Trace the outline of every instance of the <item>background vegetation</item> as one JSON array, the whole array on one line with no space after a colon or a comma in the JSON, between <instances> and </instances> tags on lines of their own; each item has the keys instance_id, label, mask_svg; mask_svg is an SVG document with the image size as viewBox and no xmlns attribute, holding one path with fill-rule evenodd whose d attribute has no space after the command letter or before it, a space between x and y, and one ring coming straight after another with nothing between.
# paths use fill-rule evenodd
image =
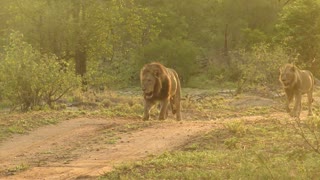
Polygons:
<instances>
[{"instance_id":1,"label":"background vegetation","mask_svg":"<svg viewBox=\"0 0 320 180\"><path fill-rule=\"evenodd\" d=\"M238 94L251 87L263 86L274 91L278 84L278 68L283 64L289 62L311 71L316 77L320 76L319 50L320 46L320 0L67 0L0 0L0 109L8 107L25 111L51 108L56 109L62 108L55 102L72 103L69 111L34 111L18 115L6 113L1 114L0 142L13 134L24 133L43 125L57 123L64 120L80 116L125 117L140 119L143 109L139 88L139 71L143 64L153 61L158 61L177 70L181 77L184 93L189 94L186 87L205 88L232 86ZM223 128L214 130L193 140L176 151L118 167L116 171L107 174L100 179L173 179L182 178L197 179L215 177L219 179L315 179L319 177L320 125L318 103L314 105L315 116L300 122L284 118L274 118L269 115L273 108L260 108L256 106L244 109L237 109L230 105L230 101L241 97L233 98L234 91L206 91L204 96L198 88L195 96L184 96L183 105L186 120L211 120L235 117L234 121L222 121ZM255 122L246 119L245 115L262 115L262 119ZM122 94L117 95L105 89L120 89ZM260 88L258 93L269 93ZM229 99L219 94L230 94Z\"/></svg>"},{"instance_id":2,"label":"background vegetation","mask_svg":"<svg viewBox=\"0 0 320 180\"><path fill-rule=\"evenodd\" d=\"M181 77L184 87L204 87L220 85L224 82L231 82L240 92L251 85L260 85L272 87L277 83L277 74L279 66L286 62L293 62L300 66L311 70L317 78L320 74L319 70L320 22L320 0L178 0L174 1L164 0L71 0L67 1L61 0L50 1L42 0L1 0L0 5L0 59L1 63L0 76L0 100L5 100L14 107L20 107L25 110L39 106L47 105L53 108L53 103L69 92L80 87L81 80L83 89L91 89L102 90L106 88L119 88L139 86L139 70L143 64L153 61L158 61L177 70Z\"/></svg>"}]
</instances>

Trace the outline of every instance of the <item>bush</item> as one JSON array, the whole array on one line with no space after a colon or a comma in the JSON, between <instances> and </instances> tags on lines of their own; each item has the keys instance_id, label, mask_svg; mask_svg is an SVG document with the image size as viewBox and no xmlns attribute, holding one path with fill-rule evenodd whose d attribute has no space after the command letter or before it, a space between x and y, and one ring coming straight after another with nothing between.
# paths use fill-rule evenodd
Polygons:
<instances>
[{"instance_id":1,"label":"bush","mask_svg":"<svg viewBox=\"0 0 320 180\"><path fill-rule=\"evenodd\" d=\"M103 90L109 86L111 86L118 80L110 73L112 69L111 67L108 67L102 63L98 61L92 61L88 63L88 70L85 76L85 77L87 84L85 84L89 87L94 89L95 90Z\"/></svg>"},{"instance_id":2,"label":"bush","mask_svg":"<svg viewBox=\"0 0 320 180\"><path fill-rule=\"evenodd\" d=\"M280 47L276 47L272 48L267 44L262 43L254 46L250 52L246 52L245 50L241 50L231 53L231 59L232 63L236 70L237 71L233 71L238 74L236 80L238 84L237 90L239 94L245 86L252 85L260 85L269 87L272 89L278 84L279 68L284 64L289 62L293 58L286 54L284 50Z\"/></svg>"},{"instance_id":3,"label":"bush","mask_svg":"<svg viewBox=\"0 0 320 180\"><path fill-rule=\"evenodd\" d=\"M141 68L144 64L155 61L162 63L166 66L175 69L183 80L183 82L187 82L192 75L199 70L196 60L199 50L192 42L186 40L178 39L174 39L170 40L166 39L155 41L144 47L137 53L135 58Z\"/></svg>"},{"instance_id":4,"label":"bush","mask_svg":"<svg viewBox=\"0 0 320 180\"><path fill-rule=\"evenodd\" d=\"M80 83L80 78L75 75L70 69L68 63L62 60L58 60L56 56L52 55L43 55L38 51L33 49L31 45L22 41L23 35L17 32L10 33L8 44L5 48L5 52L0 67L0 82L2 85L1 93L4 98L8 99L13 107L20 106L21 110L26 110L45 105L52 107L52 103L60 99L64 95L75 88L79 87Z\"/></svg>"}]
</instances>

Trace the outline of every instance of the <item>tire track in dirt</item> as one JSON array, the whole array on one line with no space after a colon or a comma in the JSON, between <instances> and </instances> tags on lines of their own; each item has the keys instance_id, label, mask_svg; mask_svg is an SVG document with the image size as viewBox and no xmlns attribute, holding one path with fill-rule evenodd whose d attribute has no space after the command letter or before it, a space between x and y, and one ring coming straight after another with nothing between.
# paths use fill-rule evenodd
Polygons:
<instances>
[{"instance_id":1,"label":"tire track in dirt","mask_svg":"<svg viewBox=\"0 0 320 180\"><path fill-rule=\"evenodd\" d=\"M15 137L0 145L0 163L4 165L0 168L0 172L4 172L5 169L25 163L33 164L28 169L15 175L7 176L2 173L0 176L7 179L78 179L82 178L87 179L93 178L112 170L113 166L120 163L138 160L153 155L157 155L174 149L184 144L194 137L210 130L218 125L213 121L200 122L184 121L179 122L175 121L163 121L149 127L143 128L134 132L117 134L119 140L114 144L107 144L95 137L102 136L104 130L124 123L134 122L134 120L102 119L95 119L81 118L66 121L54 126L48 126L37 130L27 135L19 136Z\"/></svg>"},{"instance_id":2,"label":"tire track in dirt","mask_svg":"<svg viewBox=\"0 0 320 180\"><path fill-rule=\"evenodd\" d=\"M10 169L14 170L15 167L23 166L42 166L48 163L55 162L65 162L78 156L81 152L77 152L76 150L83 149L82 145L86 145L87 141L105 129L111 127L121 124L126 123L126 121L118 120L119 121L114 121L103 119L97 119L80 118L62 122L56 125L49 125L36 130L27 135L17 135L7 141L0 144L0 177L11 174Z\"/></svg>"}]
</instances>

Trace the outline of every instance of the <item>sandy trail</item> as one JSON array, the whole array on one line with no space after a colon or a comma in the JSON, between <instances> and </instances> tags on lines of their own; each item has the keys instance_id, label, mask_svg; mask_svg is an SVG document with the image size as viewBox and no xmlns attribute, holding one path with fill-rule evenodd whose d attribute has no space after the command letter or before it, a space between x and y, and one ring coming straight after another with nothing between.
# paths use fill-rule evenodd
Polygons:
<instances>
[{"instance_id":1,"label":"sandy trail","mask_svg":"<svg viewBox=\"0 0 320 180\"><path fill-rule=\"evenodd\" d=\"M213 121L200 122L190 121L183 121L179 122L170 120L159 123L133 131L108 135L114 129L123 125L131 123L138 120L77 118L62 122L56 125L51 125L37 129L29 134L16 136L0 144L0 179L71 179L87 179L94 178L104 173L112 170L114 165L118 165L120 163L138 160L153 155L157 155L174 149L184 144L197 135L205 133L218 125ZM16 174L15 168L23 167L26 166L26 170ZM106 143L111 138L117 138L114 144Z\"/></svg>"}]
</instances>

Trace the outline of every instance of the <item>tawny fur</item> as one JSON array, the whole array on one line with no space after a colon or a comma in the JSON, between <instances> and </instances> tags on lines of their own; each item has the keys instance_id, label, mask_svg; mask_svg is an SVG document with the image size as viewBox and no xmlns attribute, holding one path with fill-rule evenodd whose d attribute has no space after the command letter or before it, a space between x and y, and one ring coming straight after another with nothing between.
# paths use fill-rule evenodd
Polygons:
<instances>
[{"instance_id":1,"label":"tawny fur","mask_svg":"<svg viewBox=\"0 0 320 180\"><path fill-rule=\"evenodd\" d=\"M286 94L287 99L286 104L286 110L291 116L295 117L299 117L301 112L301 98L303 94L307 94L308 98L308 115L312 116L312 108L314 84L314 78L311 72L306 70L301 70L294 65L290 64L285 64L280 70L280 74L279 79L283 86L283 88ZM294 107L292 111L291 111L289 106L293 99L295 99Z\"/></svg>"},{"instance_id":2,"label":"tawny fur","mask_svg":"<svg viewBox=\"0 0 320 180\"><path fill-rule=\"evenodd\" d=\"M144 108L144 112L143 119L148 120L150 115L149 114L152 107L156 102L160 102L161 107L159 117L160 120L166 119L168 114L168 107L170 103L173 114L176 114L176 119L181 121L181 109L180 111L181 106L180 102L181 98L181 86L179 78L177 73L174 69L167 68L161 64L156 62L154 62L144 65L140 72L140 80L142 88L144 95L144 102L145 100Z\"/></svg>"}]
</instances>

